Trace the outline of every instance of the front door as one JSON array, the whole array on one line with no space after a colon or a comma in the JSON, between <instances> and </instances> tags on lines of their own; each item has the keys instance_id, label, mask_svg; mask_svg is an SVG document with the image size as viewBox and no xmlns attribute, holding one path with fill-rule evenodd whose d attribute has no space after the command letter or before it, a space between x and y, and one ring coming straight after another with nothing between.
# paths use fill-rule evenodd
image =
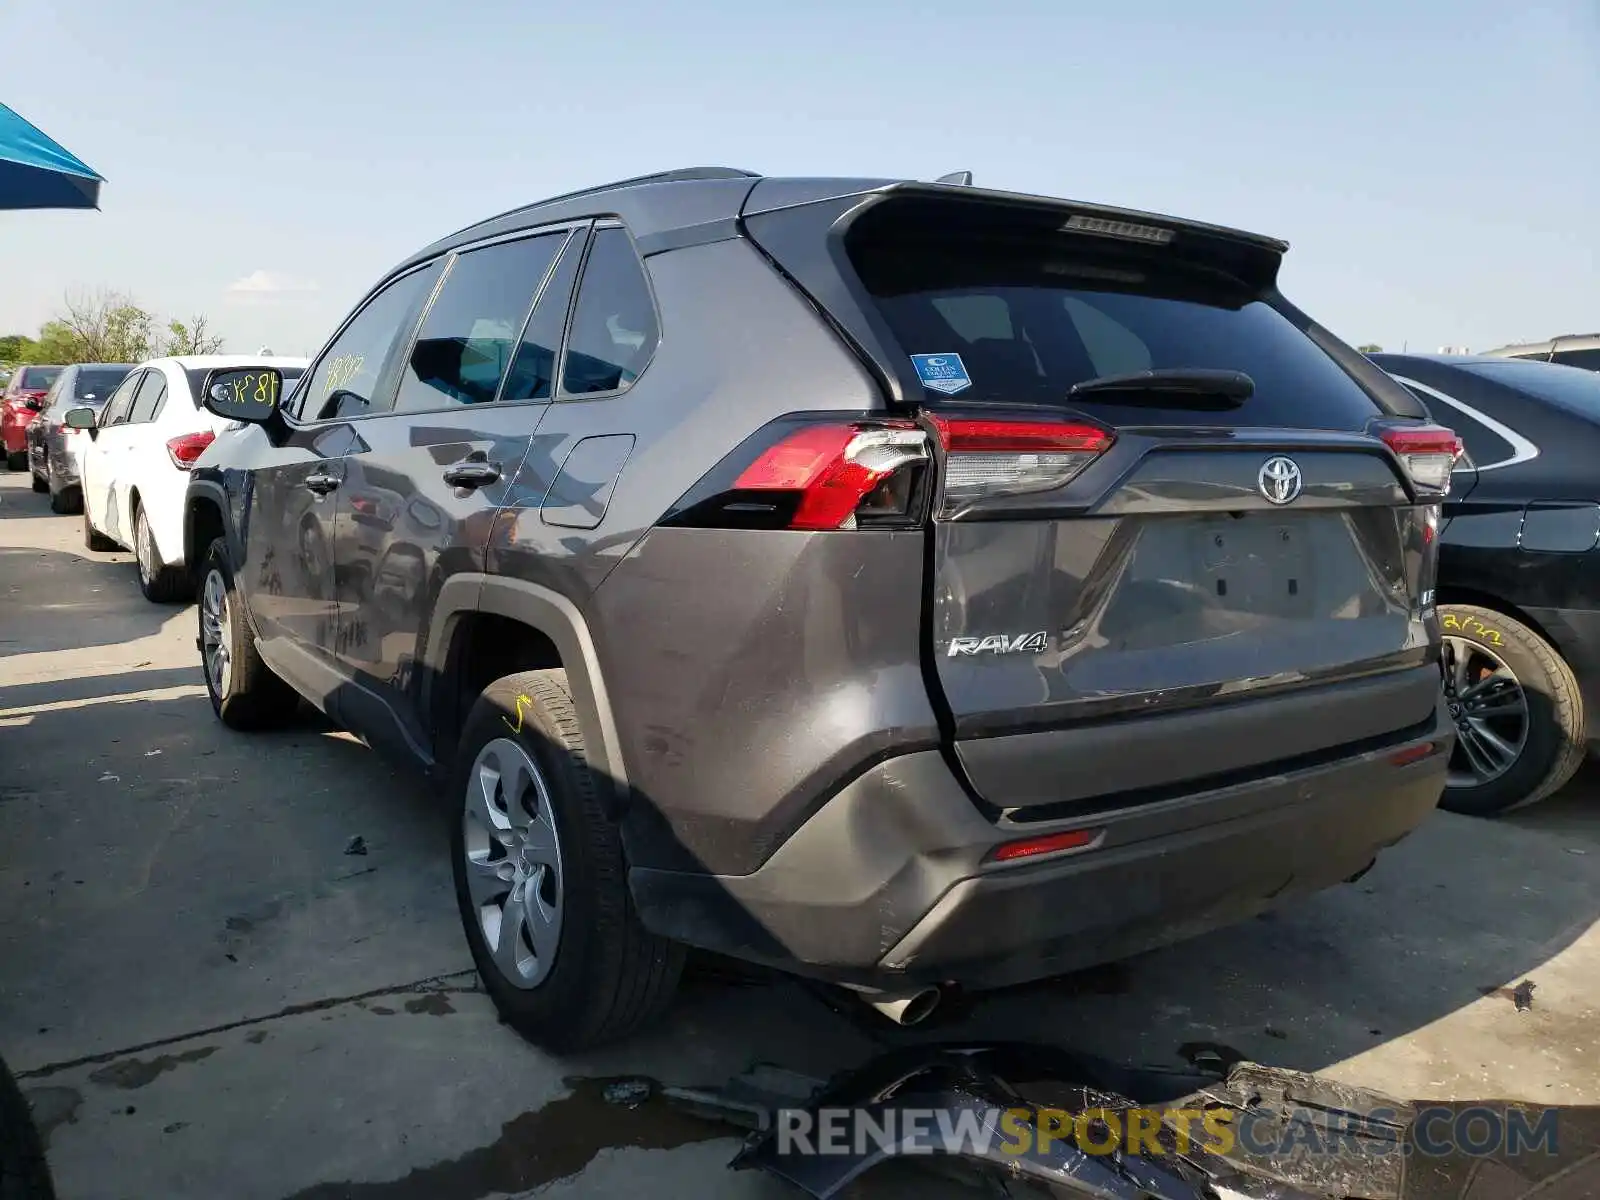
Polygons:
<instances>
[{"instance_id":1,"label":"front door","mask_svg":"<svg viewBox=\"0 0 1600 1200\"><path fill-rule=\"evenodd\" d=\"M126 427L131 411L135 394L146 375L145 371L134 371L119 386L102 409L98 423L83 450L82 489L86 518L96 530L115 536L109 524L109 515L115 507L109 503L115 487L117 467L129 446Z\"/></svg>"},{"instance_id":2,"label":"front door","mask_svg":"<svg viewBox=\"0 0 1600 1200\"><path fill-rule=\"evenodd\" d=\"M349 456L339 493L338 552L340 566L338 655L349 684L341 718L369 739L428 759L432 742L420 709L421 681L418 671L436 598L446 579L459 572L481 572L491 524L550 398L551 369L581 248L581 238L564 227L455 254L418 333L401 362L391 413L361 423L363 446Z\"/></svg>"},{"instance_id":3,"label":"front door","mask_svg":"<svg viewBox=\"0 0 1600 1200\"><path fill-rule=\"evenodd\" d=\"M375 400L389 385L391 359L410 331L438 276L437 264L430 264L391 282L364 302L329 343L283 406L288 432L272 445L264 431L252 431L247 452L251 488L240 572L264 661L327 712L336 712L341 680L333 663L338 628L336 599L339 492L344 483L348 456L365 446L363 436Z\"/></svg>"}]
</instances>

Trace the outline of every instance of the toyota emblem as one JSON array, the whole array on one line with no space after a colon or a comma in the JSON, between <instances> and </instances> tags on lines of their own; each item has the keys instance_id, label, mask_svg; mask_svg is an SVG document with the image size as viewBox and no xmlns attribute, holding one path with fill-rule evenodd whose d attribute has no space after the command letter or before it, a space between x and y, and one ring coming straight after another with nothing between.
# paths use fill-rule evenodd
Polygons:
<instances>
[{"instance_id":1,"label":"toyota emblem","mask_svg":"<svg viewBox=\"0 0 1600 1200\"><path fill-rule=\"evenodd\" d=\"M1267 501L1275 505L1287 505L1300 495L1303 485L1303 477L1300 467L1291 459L1284 456L1275 456L1265 461L1258 472L1258 489Z\"/></svg>"}]
</instances>

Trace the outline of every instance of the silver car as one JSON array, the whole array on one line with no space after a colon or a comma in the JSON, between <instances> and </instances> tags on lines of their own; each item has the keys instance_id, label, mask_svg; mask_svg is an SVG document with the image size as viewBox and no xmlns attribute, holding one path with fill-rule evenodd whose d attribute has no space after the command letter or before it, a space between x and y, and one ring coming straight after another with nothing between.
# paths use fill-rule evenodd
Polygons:
<instances>
[{"instance_id":1,"label":"silver car","mask_svg":"<svg viewBox=\"0 0 1600 1200\"><path fill-rule=\"evenodd\" d=\"M99 410L135 364L86 363L67 366L61 372L45 397L45 408L27 430L28 458L35 492L50 494L52 511L65 514L79 511L81 507L80 443L89 436L83 431L65 427L64 420L67 409L86 406Z\"/></svg>"}]
</instances>

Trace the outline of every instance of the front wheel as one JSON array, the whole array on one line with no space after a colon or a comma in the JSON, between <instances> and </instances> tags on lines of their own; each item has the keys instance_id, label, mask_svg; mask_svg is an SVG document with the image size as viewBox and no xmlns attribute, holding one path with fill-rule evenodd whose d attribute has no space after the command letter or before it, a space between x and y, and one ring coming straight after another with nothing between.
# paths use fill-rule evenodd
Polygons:
<instances>
[{"instance_id":1,"label":"front wheel","mask_svg":"<svg viewBox=\"0 0 1600 1200\"><path fill-rule=\"evenodd\" d=\"M215 713L224 724L239 730L266 728L285 723L298 709L298 696L261 659L239 607L241 603L227 559L225 539L215 539L203 561L199 594L199 644L208 695Z\"/></svg>"},{"instance_id":2,"label":"front wheel","mask_svg":"<svg viewBox=\"0 0 1600 1200\"><path fill-rule=\"evenodd\" d=\"M490 685L475 703L462 736L452 786L456 800L451 851L458 902L470 950L485 988L504 1021L540 1047L566 1053L624 1037L665 1011L682 972L683 948L647 932L632 904L619 832L603 808L562 670L513 674Z\"/></svg>"},{"instance_id":3,"label":"front wheel","mask_svg":"<svg viewBox=\"0 0 1600 1200\"><path fill-rule=\"evenodd\" d=\"M1548 642L1522 622L1489 609L1471 605L1443 605L1439 607L1446 699L1457 737L1441 807L1466 815L1495 816L1542 800L1561 788L1580 766L1586 750L1584 705L1581 691L1572 670Z\"/></svg>"}]
</instances>

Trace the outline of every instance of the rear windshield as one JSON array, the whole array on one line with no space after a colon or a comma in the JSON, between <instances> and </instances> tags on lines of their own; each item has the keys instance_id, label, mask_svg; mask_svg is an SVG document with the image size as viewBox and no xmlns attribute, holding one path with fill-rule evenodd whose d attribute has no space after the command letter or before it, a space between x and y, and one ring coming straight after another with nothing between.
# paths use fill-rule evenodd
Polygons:
<instances>
[{"instance_id":1,"label":"rear windshield","mask_svg":"<svg viewBox=\"0 0 1600 1200\"><path fill-rule=\"evenodd\" d=\"M17 387L21 390L46 390L54 384L62 369L58 366L26 367L20 368Z\"/></svg>"},{"instance_id":2,"label":"rear windshield","mask_svg":"<svg viewBox=\"0 0 1600 1200\"><path fill-rule=\"evenodd\" d=\"M851 249L857 271L905 354L944 359L930 367L921 359L917 374L942 386L924 390L924 403L1067 404L1070 387L1093 378L1156 369L1201 368L1243 371L1255 382L1255 393L1235 409L1197 411L1172 395L1134 404L1078 399L1070 404L1115 425L1293 426L1347 430L1362 428L1378 410L1355 382L1282 314L1219 276L1159 268L1146 260L1126 265L1069 261L1045 245L876 240Z\"/></svg>"},{"instance_id":3,"label":"rear windshield","mask_svg":"<svg viewBox=\"0 0 1600 1200\"><path fill-rule=\"evenodd\" d=\"M102 405L112 392L132 370L131 366L110 368L85 368L77 371L73 383L74 398L97 406Z\"/></svg>"},{"instance_id":4,"label":"rear windshield","mask_svg":"<svg viewBox=\"0 0 1600 1200\"><path fill-rule=\"evenodd\" d=\"M191 393L197 405L201 402L204 381L214 368L186 368L186 373L190 386ZM285 397L291 389L289 385L303 374L305 368L297 366L290 367L274 366L281 373L285 386L283 390ZM230 367L225 369L251 369L247 367ZM274 364L265 363L257 365L272 366Z\"/></svg>"},{"instance_id":5,"label":"rear windshield","mask_svg":"<svg viewBox=\"0 0 1600 1200\"><path fill-rule=\"evenodd\" d=\"M1522 392L1587 418L1600 419L1600 373L1576 367L1548 363L1501 360L1458 364L1460 369Z\"/></svg>"}]
</instances>

